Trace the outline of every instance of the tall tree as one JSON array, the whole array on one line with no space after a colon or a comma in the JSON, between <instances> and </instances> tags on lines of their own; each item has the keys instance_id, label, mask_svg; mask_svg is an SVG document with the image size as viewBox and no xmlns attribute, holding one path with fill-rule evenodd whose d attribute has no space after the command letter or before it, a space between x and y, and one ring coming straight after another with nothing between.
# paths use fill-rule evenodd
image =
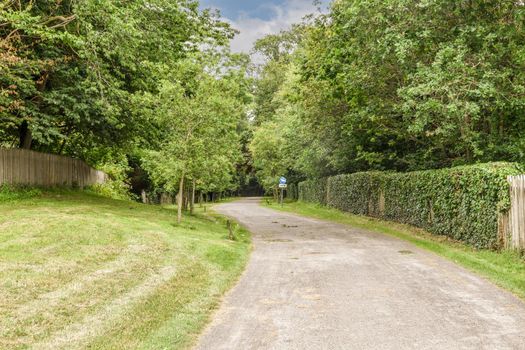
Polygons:
<instances>
[{"instance_id":1,"label":"tall tree","mask_svg":"<svg viewBox=\"0 0 525 350\"><path fill-rule=\"evenodd\" d=\"M243 115L243 90L238 80L223 72L224 66L213 75L200 64L188 60L181 69L186 77L191 76L191 79L181 80L175 78L163 81L159 95L146 95L145 99L149 101L151 117L165 130L165 136L158 150L152 150L145 158L145 165L156 183L169 191L178 191L178 221L181 221L184 184L186 179L192 180L201 189L210 190L223 189L231 186L236 163L240 158L238 126Z\"/></svg>"},{"instance_id":2,"label":"tall tree","mask_svg":"<svg viewBox=\"0 0 525 350\"><path fill-rule=\"evenodd\" d=\"M135 0L123 2L91 0L81 1L44 0L40 1L8 1L0 5L0 120L0 143L59 153L63 152L96 162L100 154L108 153L111 148L125 150L138 140L149 142L145 136L156 135L156 129L130 110L132 95L146 92L157 93L160 80L176 68L178 61L206 47L224 46L233 35L233 30L210 11L199 11L198 2L190 0L169 1L165 0Z\"/></svg>"},{"instance_id":3,"label":"tall tree","mask_svg":"<svg viewBox=\"0 0 525 350\"><path fill-rule=\"evenodd\" d=\"M525 161L525 82L523 53L525 8L521 1L464 1L442 0L426 2L411 0L356 0L352 1L334 1L329 12L302 26L300 41L283 57L277 39L273 36L262 42L264 55L270 58L261 70L256 93L258 105L255 109L261 117L260 127L255 131L255 137L261 145L264 133L269 134L273 121L292 125L296 135L301 135L304 141L299 143L280 132L280 148L293 150L300 156L289 165L288 173L303 176L320 176L373 169L384 170L412 170L496 160ZM286 79L295 70L296 79ZM268 135L270 143L277 135Z\"/></svg>"}]
</instances>

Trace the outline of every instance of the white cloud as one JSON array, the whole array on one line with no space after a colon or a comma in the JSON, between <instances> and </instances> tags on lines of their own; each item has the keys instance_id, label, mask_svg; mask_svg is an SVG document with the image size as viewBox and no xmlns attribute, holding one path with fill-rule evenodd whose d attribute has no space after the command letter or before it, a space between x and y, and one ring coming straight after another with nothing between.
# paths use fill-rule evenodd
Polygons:
<instances>
[{"instance_id":1,"label":"white cloud","mask_svg":"<svg viewBox=\"0 0 525 350\"><path fill-rule=\"evenodd\" d=\"M249 53L252 48L255 41L269 34L274 34L289 28L292 24L300 22L303 17L309 14L317 12L317 8L312 2L312 0L287 0L283 5L264 5L260 7L260 11L266 11L270 13L269 19L266 20L242 13L235 19L228 19L234 28L241 32L235 37L231 43L231 48L233 52L240 52Z\"/></svg>"}]
</instances>

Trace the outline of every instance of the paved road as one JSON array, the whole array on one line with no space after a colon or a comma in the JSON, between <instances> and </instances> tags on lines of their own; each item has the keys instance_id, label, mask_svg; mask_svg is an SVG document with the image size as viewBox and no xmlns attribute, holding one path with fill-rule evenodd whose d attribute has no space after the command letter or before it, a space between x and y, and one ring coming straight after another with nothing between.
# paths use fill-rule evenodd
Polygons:
<instances>
[{"instance_id":1,"label":"paved road","mask_svg":"<svg viewBox=\"0 0 525 350\"><path fill-rule=\"evenodd\" d=\"M228 294L211 324L200 339L197 349L398 349L525 349L525 304L510 294L465 270L433 254L420 250L409 243L386 236L344 226L283 213L260 207L255 199L246 199L241 201L220 205L217 210L240 221L254 233L254 250L248 267L237 286Z\"/></svg>"}]
</instances>

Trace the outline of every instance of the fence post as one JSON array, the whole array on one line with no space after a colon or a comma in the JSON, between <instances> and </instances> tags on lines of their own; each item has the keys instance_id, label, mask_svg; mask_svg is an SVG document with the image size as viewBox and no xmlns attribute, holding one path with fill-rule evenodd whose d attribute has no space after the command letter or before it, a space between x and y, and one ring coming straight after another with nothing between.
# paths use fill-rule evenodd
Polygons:
<instances>
[{"instance_id":1,"label":"fence post","mask_svg":"<svg viewBox=\"0 0 525 350\"><path fill-rule=\"evenodd\" d=\"M520 175L518 176L509 176L508 179L510 190L510 198L511 204L510 209L506 215L508 217L503 217L500 223L501 227L500 230L504 240L505 246L520 250L525 250L525 175Z\"/></svg>"}]
</instances>

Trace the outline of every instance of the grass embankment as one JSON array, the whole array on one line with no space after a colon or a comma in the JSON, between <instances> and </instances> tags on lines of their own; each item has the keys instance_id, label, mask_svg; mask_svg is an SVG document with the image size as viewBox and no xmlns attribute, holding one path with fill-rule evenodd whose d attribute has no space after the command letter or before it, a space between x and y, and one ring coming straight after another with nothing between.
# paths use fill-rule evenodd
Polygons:
<instances>
[{"instance_id":1,"label":"grass embankment","mask_svg":"<svg viewBox=\"0 0 525 350\"><path fill-rule=\"evenodd\" d=\"M233 285L245 266L249 253L249 234L241 228L237 229L235 242L228 240L228 231L221 219L201 214L186 217L181 225L176 224L176 211L172 209L114 200L83 192L48 192L31 191L18 193L0 193L0 348L19 349L25 348L156 349L187 348L193 343L225 291Z\"/></svg>"},{"instance_id":2,"label":"grass embankment","mask_svg":"<svg viewBox=\"0 0 525 350\"><path fill-rule=\"evenodd\" d=\"M271 208L314 218L332 221L351 226L390 235L408 241L421 248L431 251L483 276L497 285L510 291L519 297L525 300L525 261L520 253L510 251L503 251L499 252L487 250L479 250L443 236L435 236L423 230L407 225L379 220L367 217L354 215L330 208L310 203L296 202L285 203L284 207L267 201L265 205Z\"/></svg>"}]
</instances>

